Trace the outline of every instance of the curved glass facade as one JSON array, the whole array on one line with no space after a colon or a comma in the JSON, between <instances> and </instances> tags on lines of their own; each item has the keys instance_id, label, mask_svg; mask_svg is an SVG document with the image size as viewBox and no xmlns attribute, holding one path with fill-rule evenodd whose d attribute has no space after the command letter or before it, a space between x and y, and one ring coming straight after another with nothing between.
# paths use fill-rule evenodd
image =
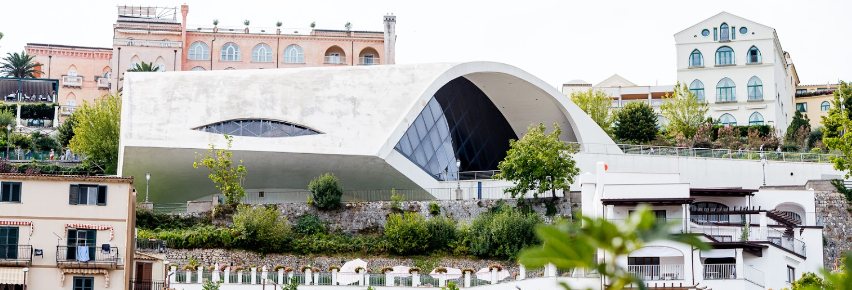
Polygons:
<instances>
[{"instance_id":1,"label":"curved glass facade","mask_svg":"<svg viewBox=\"0 0 852 290\"><path fill-rule=\"evenodd\" d=\"M218 134L224 134L236 136L261 137L288 137L321 134L322 133L300 126L288 123L269 120L252 119L248 120L235 120L216 123L200 127L195 130Z\"/></svg>"},{"instance_id":2,"label":"curved glass facade","mask_svg":"<svg viewBox=\"0 0 852 290\"><path fill-rule=\"evenodd\" d=\"M465 78L460 77L450 82L436 92L394 148L437 180L456 180L458 171L473 171L496 170L499 162L504 159L509 148L509 140L518 138L503 115L485 94L475 85ZM460 169L455 163L460 160Z\"/></svg>"}]
</instances>

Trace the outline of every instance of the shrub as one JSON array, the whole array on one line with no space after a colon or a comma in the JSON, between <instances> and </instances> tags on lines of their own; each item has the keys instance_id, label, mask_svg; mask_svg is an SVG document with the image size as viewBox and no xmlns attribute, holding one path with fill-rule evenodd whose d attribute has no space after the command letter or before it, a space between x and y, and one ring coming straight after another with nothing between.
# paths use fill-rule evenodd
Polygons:
<instances>
[{"instance_id":1,"label":"shrub","mask_svg":"<svg viewBox=\"0 0 852 290\"><path fill-rule=\"evenodd\" d=\"M184 216L150 212L151 211L136 210L136 227L140 229L147 229L151 230L156 229L182 229L190 228L197 225L210 225L211 221L209 217Z\"/></svg>"},{"instance_id":2,"label":"shrub","mask_svg":"<svg viewBox=\"0 0 852 290\"><path fill-rule=\"evenodd\" d=\"M461 270L461 271L463 275L468 272L472 274L476 272L471 268L464 268L462 269Z\"/></svg>"},{"instance_id":3,"label":"shrub","mask_svg":"<svg viewBox=\"0 0 852 290\"><path fill-rule=\"evenodd\" d=\"M456 223L453 219L446 217L434 217L424 223L430 236L428 240L429 250L439 250L449 248L451 244L456 238Z\"/></svg>"},{"instance_id":4,"label":"shrub","mask_svg":"<svg viewBox=\"0 0 852 290\"><path fill-rule=\"evenodd\" d=\"M293 231L299 234L305 235L324 234L326 233L326 229L325 224L318 216L311 214L305 214L298 218L294 227Z\"/></svg>"},{"instance_id":5,"label":"shrub","mask_svg":"<svg viewBox=\"0 0 852 290\"><path fill-rule=\"evenodd\" d=\"M496 271L501 271L503 270L503 266L501 264L497 263L496 263L489 266L489 271L496 269L498 270Z\"/></svg>"},{"instance_id":6,"label":"shrub","mask_svg":"<svg viewBox=\"0 0 852 290\"><path fill-rule=\"evenodd\" d=\"M431 235L428 230L423 217L416 213L405 213L401 214L390 214L385 225L384 235L394 251L398 254L414 254L424 251L427 247Z\"/></svg>"},{"instance_id":7,"label":"shrub","mask_svg":"<svg viewBox=\"0 0 852 290\"><path fill-rule=\"evenodd\" d=\"M404 195L398 195L395 190L396 189L392 189L391 193L391 198L390 207L393 212L400 212L402 211L401 207L401 203L405 201Z\"/></svg>"},{"instance_id":8,"label":"shrub","mask_svg":"<svg viewBox=\"0 0 852 290\"><path fill-rule=\"evenodd\" d=\"M447 286L442 288L442 290L459 290L459 288L454 282L450 281L448 281L447 284Z\"/></svg>"},{"instance_id":9,"label":"shrub","mask_svg":"<svg viewBox=\"0 0 852 290\"><path fill-rule=\"evenodd\" d=\"M440 205L434 202L431 202L429 205L429 211L431 215L436 216L434 215L439 215L441 211Z\"/></svg>"},{"instance_id":10,"label":"shrub","mask_svg":"<svg viewBox=\"0 0 852 290\"><path fill-rule=\"evenodd\" d=\"M380 273L385 274L388 272L394 271L393 270L393 268L388 266L386 266L381 268Z\"/></svg>"},{"instance_id":11,"label":"shrub","mask_svg":"<svg viewBox=\"0 0 852 290\"><path fill-rule=\"evenodd\" d=\"M538 244L538 240L534 232L534 228L543 221L538 215L530 213L523 213L513 210L504 210L497 213L489 213L478 216L472 221L470 231L468 238L470 242L470 253L480 257L493 257L514 259L520 250L527 247Z\"/></svg>"},{"instance_id":12,"label":"shrub","mask_svg":"<svg viewBox=\"0 0 852 290\"><path fill-rule=\"evenodd\" d=\"M286 219L280 217L278 211L273 208L260 207L256 207L245 205L241 205L238 209L237 213L233 216L233 228L239 234L236 238L236 243L245 249L255 250L261 253L276 252L281 252L280 246L286 242L290 229Z\"/></svg>"},{"instance_id":13,"label":"shrub","mask_svg":"<svg viewBox=\"0 0 852 290\"><path fill-rule=\"evenodd\" d=\"M204 284L202 290L219 290L220 288L220 282L213 282L209 280L206 280Z\"/></svg>"},{"instance_id":14,"label":"shrub","mask_svg":"<svg viewBox=\"0 0 852 290\"><path fill-rule=\"evenodd\" d=\"M340 205L341 197L343 193L343 188L339 186L337 177L331 174L327 173L312 180L309 185L308 188L311 193L311 198L312 202L317 208L326 210L338 208Z\"/></svg>"},{"instance_id":15,"label":"shrub","mask_svg":"<svg viewBox=\"0 0 852 290\"><path fill-rule=\"evenodd\" d=\"M140 229L138 235L144 237L154 237L158 239L165 240L171 248L183 249L206 248L232 248L236 246L235 241L237 234L235 230L228 228L220 228L210 225L200 225L190 228L161 230L153 231Z\"/></svg>"},{"instance_id":16,"label":"shrub","mask_svg":"<svg viewBox=\"0 0 852 290\"><path fill-rule=\"evenodd\" d=\"M233 270L234 272L245 271L245 267L241 266L237 266L233 268Z\"/></svg>"},{"instance_id":17,"label":"shrub","mask_svg":"<svg viewBox=\"0 0 852 290\"><path fill-rule=\"evenodd\" d=\"M187 270L192 271L197 270L197 267L196 267L192 265L188 264L183 267L183 270Z\"/></svg>"}]
</instances>

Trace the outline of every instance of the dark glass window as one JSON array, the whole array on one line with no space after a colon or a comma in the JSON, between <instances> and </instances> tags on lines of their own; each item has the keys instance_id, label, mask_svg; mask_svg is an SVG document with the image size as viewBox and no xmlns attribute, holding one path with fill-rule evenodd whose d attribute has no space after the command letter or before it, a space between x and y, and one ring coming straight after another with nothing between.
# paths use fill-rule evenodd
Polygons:
<instances>
[{"instance_id":1,"label":"dark glass window","mask_svg":"<svg viewBox=\"0 0 852 290\"><path fill-rule=\"evenodd\" d=\"M73 280L73 290L93 290L94 278L92 277L74 277Z\"/></svg>"},{"instance_id":2,"label":"dark glass window","mask_svg":"<svg viewBox=\"0 0 852 290\"><path fill-rule=\"evenodd\" d=\"M691 211L724 211L729 209L729 207L723 204L714 202L695 202L691 207ZM692 214L690 217L691 221L699 223L702 222L729 222L729 215L704 215Z\"/></svg>"},{"instance_id":3,"label":"dark glass window","mask_svg":"<svg viewBox=\"0 0 852 290\"><path fill-rule=\"evenodd\" d=\"M410 126L394 148L429 174L439 180L456 180L458 171L473 171L496 170L498 162L504 159L509 148L509 140L518 138L503 115L485 94L475 85L465 78L461 77L448 83L437 92ZM461 167L457 169L456 160L460 161Z\"/></svg>"},{"instance_id":4,"label":"dark glass window","mask_svg":"<svg viewBox=\"0 0 852 290\"><path fill-rule=\"evenodd\" d=\"M734 53L733 49L727 46L724 46L717 49L716 54L716 65L731 65L735 64Z\"/></svg>"},{"instance_id":5,"label":"dark glass window","mask_svg":"<svg viewBox=\"0 0 852 290\"><path fill-rule=\"evenodd\" d=\"M740 27L740 29L739 30L741 34L746 34L748 30L746 27Z\"/></svg>"},{"instance_id":6,"label":"dark glass window","mask_svg":"<svg viewBox=\"0 0 852 290\"><path fill-rule=\"evenodd\" d=\"M284 122L268 120L252 119L250 120L236 120L216 123L200 127L195 129L200 131L218 134L224 134L236 136L261 137L288 137L309 135L322 134L320 132L301 126Z\"/></svg>"},{"instance_id":7,"label":"dark glass window","mask_svg":"<svg viewBox=\"0 0 852 290\"><path fill-rule=\"evenodd\" d=\"M21 193L21 182L2 182L2 186L0 186L0 202L9 202L20 203Z\"/></svg>"},{"instance_id":8,"label":"dark glass window","mask_svg":"<svg viewBox=\"0 0 852 290\"><path fill-rule=\"evenodd\" d=\"M18 241L19 231L18 227L0 227L0 260L7 259L16 260L18 257L17 253L18 247Z\"/></svg>"},{"instance_id":9,"label":"dark glass window","mask_svg":"<svg viewBox=\"0 0 852 290\"><path fill-rule=\"evenodd\" d=\"M752 46L749 50L747 54L747 57L748 63L760 63L762 62L761 55L759 49L754 46Z\"/></svg>"},{"instance_id":10,"label":"dark glass window","mask_svg":"<svg viewBox=\"0 0 852 290\"><path fill-rule=\"evenodd\" d=\"M696 97L699 101L704 101L705 99L704 90L704 86L702 82L700 80L696 79L690 84L689 89Z\"/></svg>"}]
</instances>

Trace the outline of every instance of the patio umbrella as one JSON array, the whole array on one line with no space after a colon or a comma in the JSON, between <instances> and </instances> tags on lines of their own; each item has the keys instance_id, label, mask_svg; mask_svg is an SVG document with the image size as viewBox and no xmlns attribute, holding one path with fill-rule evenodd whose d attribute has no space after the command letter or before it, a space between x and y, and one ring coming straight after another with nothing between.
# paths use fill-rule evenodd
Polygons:
<instances>
[{"instance_id":1,"label":"patio umbrella","mask_svg":"<svg viewBox=\"0 0 852 290\"><path fill-rule=\"evenodd\" d=\"M367 268L367 262L360 259L356 259L351 261L346 262L341 268L338 274L338 281L340 285L344 285L357 284L359 278L359 274L355 273L355 269L359 267Z\"/></svg>"},{"instance_id":2,"label":"patio umbrella","mask_svg":"<svg viewBox=\"0 0 852 290\"><path fill-rule=\"evenodd\" d=\"M452 279L457 279L462 277L461 269L455 268L451 268L447 267L447 272L445 278L449 280ZM436 273L434 269L430 274L433 278L437 278L440 274Z\"/></svg>"}]
</instances>

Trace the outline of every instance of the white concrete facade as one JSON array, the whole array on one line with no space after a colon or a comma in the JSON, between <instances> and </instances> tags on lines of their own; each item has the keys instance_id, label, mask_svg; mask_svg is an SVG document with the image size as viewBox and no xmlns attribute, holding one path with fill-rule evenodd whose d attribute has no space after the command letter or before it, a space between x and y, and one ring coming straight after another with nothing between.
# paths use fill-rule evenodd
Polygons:
<instances>
[{"instance_id":1,"label":"white concrete facade","mask_svg":"<svg viewBox=\"0 0 852 290\"><path fill-rule=\"evenodd\" d=\"M709 115L714 119L719 119L727 113L735 119L736 125L749 125L752 114L759 113L763 120L763 124L775 126L778 132L783 133L792 119L794 108L795 86L798 82L792 67L792 63L787 53L783 51L775 29L728 13L723 12L675 34L677 65L677 80L688 86L697 80L703 83L705 99L710 105ZM717 85L726 77L735 83L735 100L726 99L717 93ZM717 59L727 59L724 55L717 57L717 50L724 47L732 48L733 64L717 64ZM754 76L762 82L762 94L753 94L750 98L748 84ZM690 55L696 50L700 52L703 59L703 63L690 62ZM749 59L748 54L752 47L758 48L760 55L759 59ZM727 25L728 39L722 39L723 25ZM751 124L761 124L756 121Z\"/></svg>"}]
</instances>

